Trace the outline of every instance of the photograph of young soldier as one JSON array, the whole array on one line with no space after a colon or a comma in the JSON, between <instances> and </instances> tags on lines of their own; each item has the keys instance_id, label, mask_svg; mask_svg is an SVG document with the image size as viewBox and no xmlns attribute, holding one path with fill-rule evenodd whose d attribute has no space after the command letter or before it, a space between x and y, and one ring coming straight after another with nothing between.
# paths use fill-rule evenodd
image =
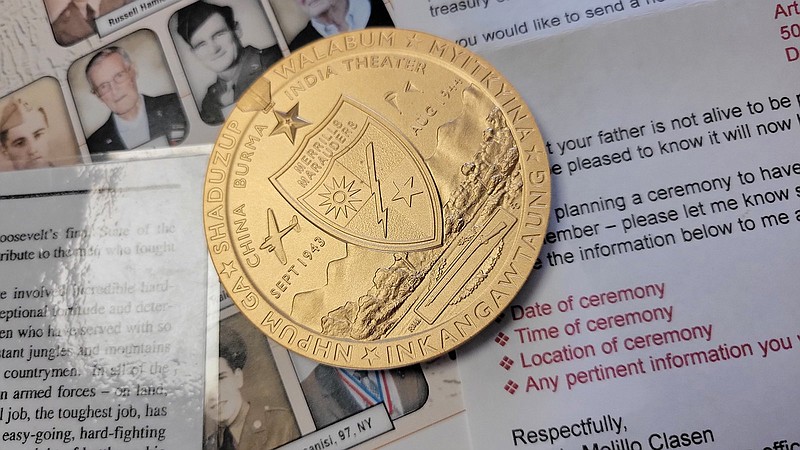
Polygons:
<instances>
[{"instance_id":1,"label":"photograph of young soldier","mask_svg":"<svg viewBox=\"0 0 800 450\"><path fill-rule=\"evenodd\" d=\"M393 27L394 24L387 10L383 0L294 0L299 8L308 16L309 20L307 24L289 43L289 49L293 51L315 40L348 31L358 30L370 27Z\"/></svg>"},{"instance_id":2,"label":"photograph of young soldier","mask_svg":"<svg viewBox=\"0 0 800 450\"><path fill-rule=\"evenodd\" d=\"M301 386L314 422L318 429L357 413L376 404L383 403L392 419L396 419L417 410L423 406L427 400L429 391L428 385L420 366L416 365L402 368L382 371L351 370L332 367L321 364L317 364L301 382ZM310 361L293 356L294 366L308 365Z\"/></svg>"},{"instance_id":3,"label":"photograph of young soldier","mask_svg":"<svg viewBox=\"0 0 800 450\"><path fill-rule=\"evenodd\" d=\"M33 108L23 98L13 97L0 105L0 170L7 169L20 170L55 166L50 160L50 138L48 130L49 126L47 115L43 107Z\"/></svg>"},{"instance_id":4,"label":"photograph of young soldier","mask_svg":"<svg viewBox=\"0 0 800 450\"><path fill-rule=\"evenodd\" d=\"M79 164L84 161L74 131L73 125L63 95L63 88L57 79L47 76L38 79L11 92L0 100L0 171L5 171Z\"/></svg>"},{"instance_id":5,"label":"photograph of young soldier","mask_svg":"<svg viewBox=\"0 0 800 450\"><path fill-rule=\"evenodd\" d=\"M90 36L97 33L96 19L113 11L133 1L134 0L45 0L46 7L51 20L51 26L56 42L63 46L69 46Z\"/></svg>"},{"instance_id":6,"label":"photograph of young soldier","mask_svg":"<svg viewBox=\"0 0 800 450\"><path fill-rule=\"evenodd\" d=\"M259 347L248 342L231 326L221 323L219 334L219 363L217 389L207 392L204 408L205 426L204 450L255 450L272 449L299 437L300 433L291 410L281 405L288 403L270 353L251 354L251 350ZM265 363L270 370L261 370ZM250 367L260 362L262 367ZM264 341L263 336L253 336ZM261 361L250 362L253 358Z\"/></svg>"},{"instance_id":7,"label":"photograph of young soldier","mask_svg":"<svg viewBox=\"0 0 800 450\"><path fill-rule=\"evenodd\" d=\"M85 68L85 75L92 92L110 111L108 118L102 125L88 136L87 141L88 148L94 161L97 154L133 149L157 139L163 138L163 146L173 146L182 141L187 128L186 121L179 98L174 92L155 96L145 95L139 90L137 66L127 51L120 46L111 46L101 50L92 56Z\"/></svg>"},{"instance_id":8,"label":"photograph of young soldier","mask_svg":"<svg viewBox=\"0 0 800 450\"><path fill-rule=\"evenodd\" d=\"M242 29L240 23L235 19L234 10L231 6L215 4L200 0L178 11L175 31L188 46L195 59L216 76L215 81L206 88L199 105L201 119L208 124L216 125L223 123L227 114L250 85L270 66L283 56L277 43L262 49L242 43ZM268 29L265 16L263 30ZM191 61L183 61L186 66ZM235 4L241 8L244 4Z\"/></svg>"}]
</instances>

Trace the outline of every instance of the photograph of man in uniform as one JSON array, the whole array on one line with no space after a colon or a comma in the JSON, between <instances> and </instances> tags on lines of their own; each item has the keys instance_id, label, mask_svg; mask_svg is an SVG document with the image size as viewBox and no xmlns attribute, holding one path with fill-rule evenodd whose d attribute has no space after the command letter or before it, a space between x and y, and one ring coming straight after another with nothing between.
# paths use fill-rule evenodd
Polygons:
<instances>
[{"instance_id":1,"label":"photograph of man in uniform","mask_svg":"<svg viewBox=\"0 0 800 450\"><path fill-rule=\"evenodd\" d=\"M388 12L382 0L295 0L297 4L309 17L309 23L289 42L289 49L293 51L317 39L348 31L363 29L369 27L393 27L394 25Z\"/></svg>"},{"instance_id":2,"label":"photograph of man in uniform","mask_svg":"<svg viewBox=\"0 0 800 450\"><path fill-rule=\"evenodd\" d=\"M403 368L383 371L348 370L318 364L301 383L302 389L315 424L318 429L359 412L376 404L383 403L392 420L415 411L424 405L428 397L428 385L420 366L416 365ZM296 364L299 358L292 357Z\"/></svg>"},{"instance_id":3,"label":"photograph of man in uniform","mask_svg":"<svg viewBox=\"0 0 800 450\"><path fill-rule=\"evenodd\" d=\"M259 450L275 448L300 436L294 416L289 409L271 405L268 396L277 394L257 389L258 395L247 398L243 391L248 383L262 381L257 379L258 373L247 373L248 346L242 336L233 327L220 324L219 339L219 362L217 391L207 394L204 409L206 424L204 450Z\"/></svg>"},{"instance_id":4,"label":"photograph of man in uniform","mask_svg":"<svg viewBox=\"0 0 800 450\"><path fill-rule=\"evenodd\" d=\"M50 167L54 166L50 159L50 144L48 130L48 120L46 112L42 107L34 109L26 102L20 98L12 98L0 106L0 152L6 161L11 163L12 169L17 170Z\"/></svg>"},{"instance_id":5,"label":"photograph of man in uniform","mask_svg":"<svg viewBox=\"0 0 800 450\"><path fill-rule=\"evenodd\" d=\"M229 6L222 6L205 2L201 0L177 11L177 32L190 48L192 53L202 65L216 75L216 81L208 87L200 104L200 116L204 122L215 125L223 123L227 113L250 85L272 64L282 57L279 47L275 45L262 49L249 45L245 46L241 43L242 31L239 24L234 17L234 10Z\"/></svg>"},{"instance_id":6,"label":"photograph of man in uniform","mask_svg":"<svg viewBox=\"0 0 800 450\"><path fill-rule=\"evenodd\" d=\"M56 41L63 46L68 46L84 39L97 32L95 19L111 12L133 0L65 0L46 0L47 10L56 17L50 22Z\"/></svg>"},{"instance_id":7,"label":"photograph of man in uniform","mask_svg":"<svg viewBox=\"0 0 800 450\"><path fill-rule=\"evenodd\" d=\"M88 149L93 158L100 153L132 149L158 138L166 137L165 145L175 145L183 139L186 128L186 120L178 97L174 92L153 97L142 94L138 87L136 66L127 52L119 46L111 46L100 51L91 58L85 69L85 75L93 94L111 111L106 122L102 125L87 138Z\"/></svg>"}]
</instances>

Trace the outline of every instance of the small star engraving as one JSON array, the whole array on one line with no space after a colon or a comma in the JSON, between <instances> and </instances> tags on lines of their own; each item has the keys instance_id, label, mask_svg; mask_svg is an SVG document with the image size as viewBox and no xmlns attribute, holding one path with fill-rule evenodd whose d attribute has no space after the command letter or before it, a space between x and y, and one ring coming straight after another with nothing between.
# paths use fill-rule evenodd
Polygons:
<instances>
[{"instance_id":1,"label":"small star engraving","mask_svg":"<svg viewBox=\"0 0 800 450\"><path fill-rule=\"evenodd\" d=\"M411 176L403 185L402 187L398 186L396 182L393 182L397 191L393 197L392 201L402 200L407 203L408 207L412 207L412 202L413 196L424 193L422 190L416 191L413 190L414 184L413 176Z\"/></svg>"},{"instance_id":2,"label":"small star engraving","mask_svg":"<svg viewBox=\"0 0 800 450\"><path fill-rule=\"evenodd\" d=\"M233 266L233 262L228 263L222 262L222 269L219 273L226 275L228 279L230 278L233 273L238 271L239 270L234 267Z\"/></svg>"},{"instance_id":3,"label":"small star engraving","mask_svg":"<svg viewBox=\"0 0 800 450\"><path fill-rule=\"evenodd\" d=\"M367 347L369 348L365 348L365 353L363 357L362 355L362 359L367 359L370 365L371 366L375 360L380 358L378 354L377 353L377 347Z\"/></svg>"},{"instance_id":4,"label":"small star engraving","mask_svg":"<svg viewBox=\"0 0 800 450\"><path fill-rule=\"evenodd\" d=\"M296 135L297 129L310 125L312 123L299 117L299 102L286 112L282 112L277 110L273 110L274 115L278 121L278 123L274 130L270 133L270 136L283 133L290 141L293 145Z\"/></svg>"},{"instance_id":5,"label":"small star engraving","mask_svg":"<svg viewBox=\"0 0 800 450\"><path fill-rule=\"evenodd\" d=\"M418 38L416 33L413 34L407 38L407 48L410 48L417 49L419 44L423 41L422 40Z\"/></svg>"}]
</instances>

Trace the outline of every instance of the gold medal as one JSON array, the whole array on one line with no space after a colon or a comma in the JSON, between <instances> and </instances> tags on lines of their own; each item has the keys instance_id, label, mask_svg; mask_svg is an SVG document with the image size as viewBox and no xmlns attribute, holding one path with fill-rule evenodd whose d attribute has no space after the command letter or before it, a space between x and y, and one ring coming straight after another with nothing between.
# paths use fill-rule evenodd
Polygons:
<instances>
[{"instance_id":1,"label":"gold medal","mask_svg":"<svg viewBox=\"0 0 800 450\"><path fill-rule=\"evenodd\" d=\"M532 114L512 86L486 61L454 43L420 32L373 28L318 41L279 61L246 92L222 128L210 158L204 193L204 223L209 250L221 281L238 307L264 334L293 351L326 364L350 368L383 369L427 361L457 347L489 324L511 302L534 266L545 233L550 205L549 167L542 140Z\"/></svg>"}]
</instances>

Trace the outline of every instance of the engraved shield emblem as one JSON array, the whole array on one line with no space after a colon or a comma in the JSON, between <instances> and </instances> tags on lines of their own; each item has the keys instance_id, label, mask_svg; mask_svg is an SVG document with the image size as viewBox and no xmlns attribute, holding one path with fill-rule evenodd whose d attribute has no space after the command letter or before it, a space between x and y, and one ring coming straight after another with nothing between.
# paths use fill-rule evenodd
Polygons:
<instances>
[{"instance_id":1,"label":"engraved shield emblem","mask_svg":"<svg viewBox=\"0 0 800 450\"><path fill-rule=\"evenodd\" d=\"M341 97L327 117L302 140L291 160L269 179L278 192L301 214L320 228L343 241L371 249L402 252L426 249L440 246L443 240L442 207L436 186L427 166L411 143L397 131L382 121L380 116L352 99Z\"/></svg>"}]
</instances>

